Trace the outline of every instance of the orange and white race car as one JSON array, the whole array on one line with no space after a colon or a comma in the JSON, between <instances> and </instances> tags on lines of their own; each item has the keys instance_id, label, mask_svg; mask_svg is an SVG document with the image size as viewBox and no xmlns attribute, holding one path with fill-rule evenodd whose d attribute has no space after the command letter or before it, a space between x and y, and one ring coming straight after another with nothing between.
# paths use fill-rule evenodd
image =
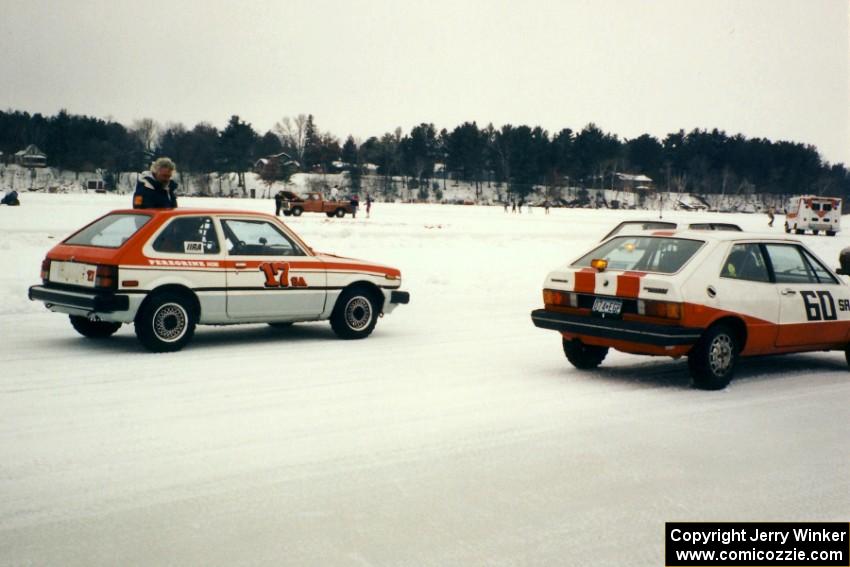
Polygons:
<instances>
[{"instance_id":1,"label":"orange and white race car","mask_svg":"<svg viewBox=\"0 0 850 567\"><path fill-rule=\"evenodd\" d=\"M844 350L850 364L850 287L799 241L790 238L762 237L741 232L658 231L640 234L613 236L570 264L548 274L543 286L544 308L533 311L531 317L536 326L561 332L565 356L579 369L593 369L603 361L610 347L628 353L677 357L687 356L694 387L705 389L721 389L730 382L738 357L820 350Z\"/></svg>"},{"instance_id":2,"label":"orange and white race car","mask_svg":"<svg viewBox=\"0 0 850 567\"><path fill-rule=\"evenodd\" d=\"M50 310L69 314L72 326L85 337L105 338L116 332L123 323L134 323L137 337L150 350L160 352L179 350L191 340L196 324L268 323L279 327L302 321L329 320L334 331L343 339L363 339L373 331L378 317L409 301L409 293L400 290L401 277L399 269L315 252L276 217L260 213L209 209L115 210L71 235L48 252L41 269L42 284L29 288L30 299L44 302Z\"/></svg>"}]
</instances>

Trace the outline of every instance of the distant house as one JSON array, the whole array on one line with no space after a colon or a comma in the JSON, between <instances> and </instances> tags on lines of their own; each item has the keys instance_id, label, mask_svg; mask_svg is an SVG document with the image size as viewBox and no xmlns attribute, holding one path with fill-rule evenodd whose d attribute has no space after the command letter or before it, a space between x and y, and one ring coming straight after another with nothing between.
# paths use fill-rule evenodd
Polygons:
<instances>
[{"instance_id":1,"label":"distant house","mask_svg":"<svg viewBox=\"0 0 850 567\"><path fill-rule=\"evenodd\" d=\"M33 143L25 148L25 149L15 153L14 163L25 167L34 168L47 167L47 160L46 155L41 152Z\"/></svg>"},{"instance_id":2,"label":"distant house","mask_svg":"<svg viewBox=\"0 0 850 567\"><path fill-rule=\"evenodd\" d=\"M282 152L258 159L254 164L253 169L254 173L261 175L275 171L279 172L289 168L296 170L300 168L299 162L286 153Z\"/></svg>"},{"instance_id":3,"label":"distant house","mask_svg":"<svg viewBox=\"0 0 850 567\"><path fill-rule=\"evenodd\" d=\"M646 175L640 174L614 173L614 189L629 192L647 192L653 190L653 180Z\"/></svg>"}]
</instances>

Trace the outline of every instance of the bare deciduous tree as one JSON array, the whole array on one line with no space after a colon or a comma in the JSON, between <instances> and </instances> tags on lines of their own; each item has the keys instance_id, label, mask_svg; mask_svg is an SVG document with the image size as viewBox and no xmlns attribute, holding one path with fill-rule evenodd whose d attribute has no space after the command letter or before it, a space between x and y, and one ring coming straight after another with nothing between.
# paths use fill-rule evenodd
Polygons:
<instances>
[{"instance_id":1,"label":"bare deciduous tree","mask_svg":"<svg viewBox=\"0 0 850 567\"><path fill-rule=\"evenodd\" d=\"M307 116L302 113L293 118L285 117L274 125L274 131L278 134L285 149L294 152L298 161L303 166L305 162L304 157L307 139Z\"/></svg>"},{"instance_id":2,"label":"bare deciduous tree","mask_svg":"<svg viewBox=\"0 0 850 567\"><path fill-rule=\"evenodd\" d=\"M153 151L156 146L160 136L160 128L157 122L150 118L141 118L133 121L131 131L139 140L147 151Z\"/></svg>"}]
</instances>

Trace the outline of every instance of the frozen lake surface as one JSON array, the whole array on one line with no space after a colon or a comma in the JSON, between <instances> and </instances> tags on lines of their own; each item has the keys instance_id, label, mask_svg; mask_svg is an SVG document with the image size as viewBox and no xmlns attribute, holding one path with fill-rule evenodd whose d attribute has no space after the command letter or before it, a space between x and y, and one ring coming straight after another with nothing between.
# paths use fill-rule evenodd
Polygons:
<instances>
[{"instance_id":1,"label":"frozen lake surface","mask_svg":"<svg viewBox=\"0 0 850 567\"><path fill-rule=\"evenodd\" d=\"M597 372L580 372L566 363L557 333L534 328L528 313L541 305L541 284L547 271L580 255L622 218L657 218L657 212L555 209L515 215L496 207L375 204L371 220L308 215L285 219L315 249L400 267L412 301L381 321L366 341L338 341L327 323L304 324L282 331L265 326L199 327L193 342L178 354L151 354L141 348L130 325L103 343L77 336L66 318L26 299L27 286L38 283L41 258L57 241L110 209L127 207L130 196L23 194L20 208L0 207L0 539L0 564L7 565L518 565L662 565L664 521L808 520L847 521L850 516L850 375L842 353L818 353L743 360L731 387L717 393L690 390L685 361L611 353ZM716 219L763 231L766 216L664 212L665 220ZM186 199L180 205L273 210L272 200ZM850 236L802 238L833 266ZM782 234L781 215L772 230Z\"/></svg>"}]
</instances>

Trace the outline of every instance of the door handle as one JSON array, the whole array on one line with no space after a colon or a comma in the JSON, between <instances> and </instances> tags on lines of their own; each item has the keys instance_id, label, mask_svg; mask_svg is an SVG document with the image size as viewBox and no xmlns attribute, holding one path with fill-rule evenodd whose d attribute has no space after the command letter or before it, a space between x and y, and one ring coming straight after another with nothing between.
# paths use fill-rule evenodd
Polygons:
<instances>
[{"instance_id":1,"label":"door handle","mask_svg":"<svg viewBox=\"0 0 850 567\"><path fill-rule=\"evenodd\" d=\"M796 290L790 289L791 288L788 288L781 290L780 294L787 296L793 295L797 293Z\"/></svg>"},{"instance_id":2,"label":"door handle","mask_svg":"<svg viewBox=\"0 0 850 567\"><path fill-rule=\"evenodd\" d=\"M245 268L247 267L247 263L245 262L237 262L234 264L235 268Z\"/></svg>"}]
</instances>

